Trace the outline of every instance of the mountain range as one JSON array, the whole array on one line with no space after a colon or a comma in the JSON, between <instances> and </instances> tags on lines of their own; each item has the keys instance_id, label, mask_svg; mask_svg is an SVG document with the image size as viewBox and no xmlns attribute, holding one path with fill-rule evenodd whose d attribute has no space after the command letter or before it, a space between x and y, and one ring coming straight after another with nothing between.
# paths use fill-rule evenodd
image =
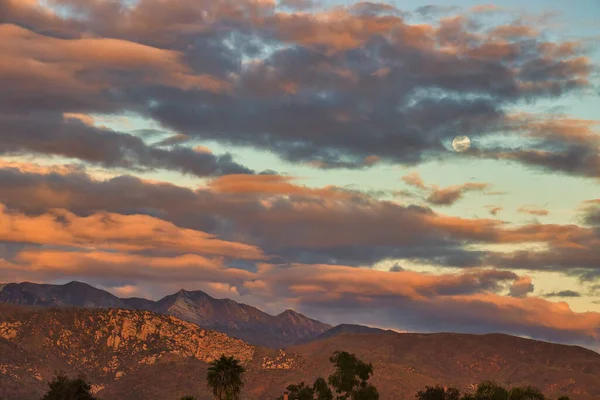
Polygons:
<instances>
[{"instance_id":1,"label":"mountain range","mask_svg":"<svg viewBox=\"0 0 600 400\"><path fill-rule=\"evenodd\" d=\"M28 282L0 284L0 303L49 307L114 308L144 310L177 317L185 321L192 322L205 328L217 330L252 344L276 349L313 340L333 327L291 310L287 310L278 315L273 316L247 304L241 304L229 299L216 299L201 291L189 291L183 290L156 301L140 298L120 298L106 291L98 289L85 283L74 281L63 285L37 284Z\"/></svg>"},{"instance_id":2,"label":"mountain range","mask_svg":"<svg viewBox=\"0 0 600 400\"><path fill-rule=\"evenodd\" d=\"M392 332L350 325L335 327L317 339L281 350L266 349L174 317L143 310L62 307L54 308L0 304L0 397L9 400L33 400L41 397L55 371L61 370L72 376L83 373L92 384L93 392L102 400L173 400L189 394L200 400L212 399L205 382L208 362L223 354L236 356L246 368L244 394L246 400L272 400L281 395L288 385L302 381L313 382L317 376L326 377L333 371L329 358L335 350L347 351L374 365L373 384L379 389L381 400L412 400L416 391L438 384L457 387L464 391L472 391L481 380L492 379L506 386L535 385L554 399L561 395L569 395L572 400L592 400L600 398L600 354L580 347L549 343L499 334L477 335L445 333L425 334Z\"/></svg>"}]
</instances>

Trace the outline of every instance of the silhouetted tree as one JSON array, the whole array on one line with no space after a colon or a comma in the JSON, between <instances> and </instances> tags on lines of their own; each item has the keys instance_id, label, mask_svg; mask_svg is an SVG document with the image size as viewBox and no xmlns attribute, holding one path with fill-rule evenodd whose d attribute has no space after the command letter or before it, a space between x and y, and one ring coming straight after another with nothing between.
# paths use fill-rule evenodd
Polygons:
<instances>
[{"instance_id":1,"label":"silhouetted tree","mask_svg":"<svg viewBox=\"0 0 600 400\"><path fill-rule=\"evenodd\" d=\"M324 379L319 377L315 381L314 386L313 384L315 394L316 396L316 400L333 400L333 396L332 392L327 383Z\"/></svg>"},{"instance_id":2,"label":"silhouetted tree","mask_svg":"<svg viewBox=\"0 0 600 400\"><path fill-rule=\"evenodd\" d=\"M421 391L417 392L415 396L416 400L460 400L460 391L455 388L450 388L446 389L440 386L432 387L427 386L425 391Z\"/></svg>"},{"instance_id":3,"label":"silhouetted tree","mask_svg":"<svg viewBox=\"0 0 600 400\"><path fill-rule=\"evenodd\" d=\"M328 377L328 382L338 395L335 400L379 400L379 395L377 389L367 382L373 373L373 365L370 363L366 363L358 359L355 355L345 352L336 351L330 359L336 368L334 373Z\"/></svg>"},{"instance_id":4,"label":"silhouetted tree","mask_svg":"<svg viewBox=\"0 0 600 400\"><path fill-rule=\"evenodd\" d=\"M570 400L569 396L561 396L556 400Z\"/></svg>"},{"instance_id":5,"label":"silhouetted tree","mask_svg":"<svg viewBox=\"0 0 600 400\"><path fill-rule=\"evenodd\" d=\"M520 387L516 387L509 389L507 389L496 383L491 381L484 381L479 385L475 394L476 400L546 400L546 398L539 389L531 386Z\"/></svg>"},{"instance_id":6,"label":"silhouetted tree","mask_svg":"<svg viewBox=\"0 0 600 400\"><path fill-rule=\"evenodd\" d=\"M49 383L49 390L41 400L99 400L91 394L91 385L86 381L84 376L81 375L76 378L71 379L64 373L61 372L56 374L55 378Z\"/></svg>"},{"instance_id":7,"label":"silhouetted tree","mask_svg":"<svg viewBox=\"0 0 600 400\"><path fill-rule=\"evenodd\" d=\"M298 384L294 384L290 385L285 389L288 394L289 400L313 400L315 391L313 387L305 385L304 381Z\"/></svg>"},{"instance_id":8,"label":"silhouetted tree","mask_svg":"<svg viewBox=\"0 0 600 400\"><path fill-rule=\"evenodd\" d=\"M216 399L221 400L240 400L241 389L244 385L243 380L243 375L246 369L233 357L227 357L223 355L219 359L212 361L207 373L207 386L211 389Z\"/></svg>"},{"instance_id":9,"label":"silhouetted tree","mask_svg":"<svg viewBox=\"0 0 600 400\"><path fill-rule=\"evenodd\" d=\"M322 378L317 378L313 386L306 386L303 381L297 385L288 385L287 390L289 400L379 400L379 394L377 389L372 385L368 381L373 373L373 367L371 363L367 364L360 360L353 354L345 352L336 351L330 359L335 367L335 371L329 377L327 382ZM337 396L334 396L331 387L336 391ZM283 396L281 396L276 400L283 400Z\"/></svg>"}]
</instances>

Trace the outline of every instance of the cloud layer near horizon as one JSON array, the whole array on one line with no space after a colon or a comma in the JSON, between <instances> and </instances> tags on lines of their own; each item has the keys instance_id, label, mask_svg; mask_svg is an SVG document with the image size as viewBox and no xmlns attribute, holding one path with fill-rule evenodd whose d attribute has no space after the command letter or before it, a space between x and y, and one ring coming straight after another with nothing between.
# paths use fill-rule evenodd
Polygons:
<instances>
[{"instance_id":1,"label":"cloud layer near horizon","mask_svg":"<svg viewBox=\"0 0 600 400\"><path fill-rule=\"evenodd\" d=\"M534 287L530 278L506 268L552 270L588 276L597 275L599 235L594 226L561 226L538 223L513 228L500 221L449 217L426 208L404 205L333 187L312 189L278 175L231 175L215 179L197 190L125 176L104 180L94 179L79 168L61 168L9 163L0 169L1 192L0 239L5 243L0 251L4 279L15 281L29 280L84 279L117 292L127 289L129 295L155 295L190 286L267 307L291 306L331 322L356 321L372 324L382 321L398 329L429 330L437 329L476 332L498 331L593 346L597 341L599 313L576 313L564 302L556 303L530 295ZM411 271L387 272L364 268L378 261L391 257L422 261L435 265L467 268L463 272L434 274ZM541 251L508 253L466 249L468 244L508 244L545 243ZM582 204L582 219L594 223L597 202Z\"/></svg>"},{"instance_id":2,"label":"cloud layer near horizon","mask_svg":"<svg viewBox=\"0 0 600 400\"><path fill-rule=\"evenodd\" d=\"M495 218L503 206L489 206L490 218L466 218L440 212L467 198L492 193L494 182L465 182L447 187L426 183L416 169L428 161L452 162L458 154L447 151L447 145L456 134L471 136L474 146L460 157L508 162L541 171L587 179L594 185L600 176L600 138L595 121L544 112L522 112L522 106L592 91L597 70L585 40L551 41L540 19L513 19L500 8L484 7L469 9L424 7L402 11L389 4L361 3L319 10L312 1L141 1L0 0L0 212L0 271L3 281L81 279L123 294L156 296L187 286L269 308L293 307L330 322L357 322L413 330L498 331L596 347L599 338L600 312L576 313L567 304L532 295L535 283L525 271L551 271L595 281L600 274L600 200L591 198L581 204L576 225L530 222L520 225ZM235 154L239 147L270 152L291 165L307 166L325 175L332 170L364 170L383 165L410 167L413 172L399 176L412 190L383 198L362 188L308 187L297 178L243 164ZM401 267L379 272L376 265L397 260L434 267L463 269L459 272L424 273ZM165 171L173 176L197 179L197 188L140 177ZM547 217L549 210L524 204L519 210L529 216ZM150 128L113 122L137 118L152 123ZM208 141L232 148L231 152L212 153ZM547 294L564 298L576 292L567 288ZM30 162L36 158L54 163L50 166Z\"/></svg>"}]
</instances>

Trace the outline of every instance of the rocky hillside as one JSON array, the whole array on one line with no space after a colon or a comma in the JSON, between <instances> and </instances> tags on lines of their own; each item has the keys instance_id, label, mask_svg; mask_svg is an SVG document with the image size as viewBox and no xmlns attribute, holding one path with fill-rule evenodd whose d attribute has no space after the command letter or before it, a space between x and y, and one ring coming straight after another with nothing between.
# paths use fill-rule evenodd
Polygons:
<instances>
[{"instance_id":1,"label":"rocky hillside","mask_svg":"<svg viewBox=\"0 0 600 400\"><path fill-rule=\"evenodd\" d=\"M275 316L266 313L254 307L227 299L216 299L201 291L181 291L157 301L137 298L120 298L81 282L73 282L63 285L37 284L25 282L0 285L0 303L24 305L34 305L48 307L63 307L68 306L94 308L116 308L145 310L167 315L172 315L203 327L220 331L253 344L276 349L312 340L331 328L331 326L290 310Z\"/></svg>"},{"instance_id":2,"label":"rocky hillside","mask_svg":"<svg viewBox=\"0 0 600 400\"><path fill-rule=\"evenodd\" d=\"M0 311L0 378L1 396L18 399L35 398L45 389L43 381L50 379L55 371L62 370L72 373L84 372L95 385L95 389L98 393L109 384L165 360L193 360L204 364L224 354L233 355L247 365L255 359L256 347L222 333L201 328L196 325L176 318L145 311L114 309L58 309L26 308L3 305Z\"/></svg>"},{"instance_id":3,"label":"rocky hillside","mask_svg":"<svg viewBox=\"0 0 600 400\"><path fill-rule=\"evenodd\" d=\"M269 400L278 397L287 385L301 381L311 382L318 376L327 377L332 371L329 356L336 350L350 351L376 367L373 381L381 393L381 400L414 399L414 393L428 385L440 384L470 390L481 380L493 379L505 385L535 385L554 398L564 394L575 400L592 400L600 398L600 354L579 347L561 345L497 334L485 335L450 334L401 334L389 331L362 333L346 333L358 328L345 327L323 339L277 351L254 346L225 334L205 329L171 316L166 316L147 311L26 307L0 304L0 396L8 400L39 400L55 370L63 370L72 375L84 372L91 381L98 396L105 400L173 400L189 393L202 400L212 399L204 383L208 361L223 354L232 355L242 360L247 369L245 392L246 400Z\"/></svg>"}]
</instances>

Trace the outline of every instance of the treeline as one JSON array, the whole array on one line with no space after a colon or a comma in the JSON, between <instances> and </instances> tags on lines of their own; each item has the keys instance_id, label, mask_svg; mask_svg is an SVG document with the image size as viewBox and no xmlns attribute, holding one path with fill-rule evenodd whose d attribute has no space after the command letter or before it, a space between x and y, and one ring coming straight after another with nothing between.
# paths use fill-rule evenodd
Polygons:
<instances>
[{"instance_id":1,"label":"treeline","mask_svg":"<svg viewBox=\"0 0 600 400\"><path fill-rule=\"evenodd\" d=\"M327 379L319 377L311 385L305 382L289 385L285 390L285 394L275 400L313 400L379 400L379 390L369 382L374 369L372 364L363 362L354 355L343 351L337 351L329 358L335 370ZM555 400L545 396L538 388L530 386L506 388L492 381L482 381L475 391L461 394L459 389L438 386L425 388L414 395L414 400ZM245 369L236 358L224 356L210 363L205 382L216 400L241 400L244 383L243 377ZM100 400L91 393L91 385L82 375L72 379L59 372L49 384L49 390L41 400ZM180 398L179 400L197 400L191 395ZM556 400L571 400L566 395Z\"/></svg>"}]
</instances>

